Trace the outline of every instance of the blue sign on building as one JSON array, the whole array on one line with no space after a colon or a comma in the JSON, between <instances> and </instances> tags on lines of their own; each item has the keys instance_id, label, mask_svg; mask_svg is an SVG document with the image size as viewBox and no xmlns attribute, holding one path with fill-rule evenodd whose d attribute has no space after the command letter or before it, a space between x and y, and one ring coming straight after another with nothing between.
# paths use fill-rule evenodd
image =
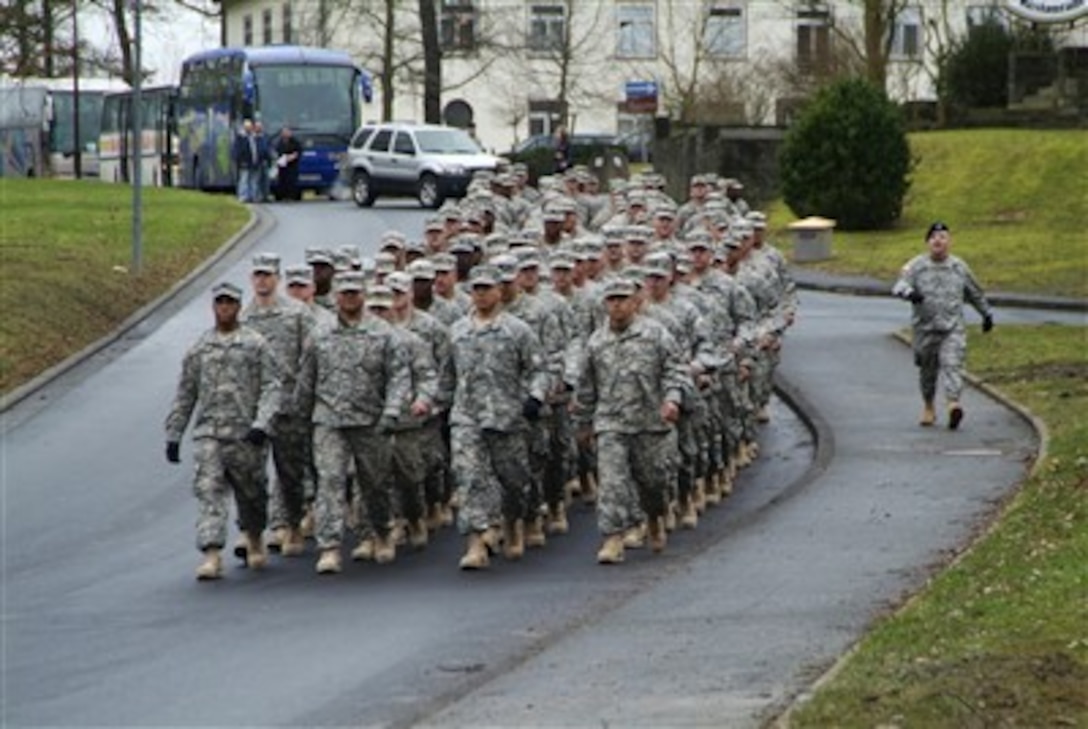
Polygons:
<instances>
[{"instance_id":1,"label":"blue sign on building","mask_svg":"<svg viewBox=\"0 0 1088 729\"><path fill-rule=\"evenodd\" d=\"M658 86L656 81L627 81L625 85L625 96L627 100L644 99L657 99L658 95Z\"/></svg>"}]
</instances>

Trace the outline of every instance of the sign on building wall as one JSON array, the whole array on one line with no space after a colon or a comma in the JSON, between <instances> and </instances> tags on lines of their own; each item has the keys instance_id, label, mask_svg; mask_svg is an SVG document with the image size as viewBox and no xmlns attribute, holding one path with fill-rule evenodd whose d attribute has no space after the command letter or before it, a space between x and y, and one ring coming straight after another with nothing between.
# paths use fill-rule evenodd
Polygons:
<instances>
[{"instance_id":1,"label":"sign on building wall","mask_svg":"<svg viewBox=\"0 0 1088 729\"><path fill-rule=\"evenodd\" d=\"M626 81L625 86L625 111L632 114L645 113L656 113L658 102L658 84L654 81L640 81Z\"/></svg>"},{"instance_id":2,"label":"sign on building wall","mask_svg":"<svg viewBox=\"0 0 1088 729\"><path fill-rule=\"evenodd\" d=\"M1007 9L1014 14L1033 22L1044 23L1050 23L1069 22L1088 15L1088 0L1005 0Z\"/></svg>"}]
</instances>

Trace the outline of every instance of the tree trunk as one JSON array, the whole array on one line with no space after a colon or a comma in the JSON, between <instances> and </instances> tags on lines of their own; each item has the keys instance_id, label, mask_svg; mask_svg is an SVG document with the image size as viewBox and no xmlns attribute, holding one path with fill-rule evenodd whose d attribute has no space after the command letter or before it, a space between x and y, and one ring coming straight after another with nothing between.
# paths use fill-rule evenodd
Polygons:
<instances>
[{"instance_id":1,"label":"tree trunk","mask_svg":"<svg viewBox=\"0 0 1088 729\"><path fill-rule=\"evenodd\" d=\"M136 71L134 64L132 41L128 28L126 13L126 0L113 0L112 7L112 15L120 49L122 64L122 79L130 86L134 85Z\"/></svg>"},{"instance_id":2,"label":"tree trunk","mask_svg":"<svg viewBox=\"0 0 1088 729\"><path fill-rule=\"evenodd\" d=\"M394 87L394 80L393 76L395 59L394 54L395 20L395 0L385 0L384 6L385 14L383 28L384 34L383 41L381 82L382 94L382 121L390 121L393 117Z\"/></svg>"},{"instance_id":3,"label":"tree trunk","mask_svg":"<svg viewBox=\"0 0 1088 729\"><path fill-rule=\"evenodd\" d=\"M424 119L426 123L438 124L442 123L441 108L441 51L439 43L438 17L434 0L419 0L419 12L421 27L424 64Z\"/></svg>"},{"instance_id":4,"label":"tree trunk","mask_svg":"<svg viewBox=\"0 0 1088 729\"><path fill-rule=\"evenodd\" d=\"M51 0L42 0L43 47L43 61L44 71L43 75L48 78L53 78L55 73L54 52L54 20Z\"/></svg>"},{"instance_id":5,"label":"tree trunk","mask_svg":"<svg viewBox=\"0 0 1088 729\"><path fill-rule=\"evenodd\" d=\"M884 5L886 0L865 0L864 9L864 34L866 77L871 83L881 89L886 89L886 65L885 39L888 31Z\"/></svg>"}]
</instances>

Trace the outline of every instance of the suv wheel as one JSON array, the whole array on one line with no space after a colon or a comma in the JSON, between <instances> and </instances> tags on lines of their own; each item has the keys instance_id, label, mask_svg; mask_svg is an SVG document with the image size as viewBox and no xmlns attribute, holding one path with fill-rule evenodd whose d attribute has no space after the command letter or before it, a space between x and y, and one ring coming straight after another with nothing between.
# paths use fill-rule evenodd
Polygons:
<instances>
[{"instance_id":1,"label":"suv wheel","mask_svg":"<svg viewBox=\"0 0 1088 729\"><path fill-rule=\"evenodd\" d=\"M426 173L419 180L417 192L418 200L423 207L434 209L438 208L442 204L442 199L437 178L432 174Z\"/></svg>"},{"instance_id":2,"label":"suv wheel","mask_svg":"<svg viewBox=\"0 0 1088 729\"><path fill-rule=\"evenodd\" d=\"M375 197L373 193L369 174L363 170L357 170L352 177L351 188L351 196L356 205L360 207L368 207L372 205Z\"/></svg>"}]
</instances>

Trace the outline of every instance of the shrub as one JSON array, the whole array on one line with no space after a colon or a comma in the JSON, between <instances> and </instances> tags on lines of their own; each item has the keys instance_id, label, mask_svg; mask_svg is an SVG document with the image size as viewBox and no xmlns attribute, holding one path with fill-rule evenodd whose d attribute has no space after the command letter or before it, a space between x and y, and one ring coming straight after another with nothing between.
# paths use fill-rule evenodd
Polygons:
<instances>
[{"instance_id":1,"label":"shrub","mask_svg":"<svg viewBox=\"0 0 1088 729\"><path fill-rule=\"evenodd\" d=\"M900 110L882 91L861 78L835 82L819 91L786 134L780 159L783 198L793 213L801 217L819 215L837 220L840 228L848 230L864 230L890 227L900 216L904 198L909 187L910 151Z\"/></svg>"},{"instance_id":2,"label":"shrub","mask_svg":"<svg viewBox=\"0 0 1088 729\"><path fill-rule=\"evenodd\" d=\"M1008 97L1008 57L1014 43L1014 36L998 22L988 22L973 28L947 59L943 74L949 102L962 107L1005 107Z\"/></svg>"}]
</instances>

